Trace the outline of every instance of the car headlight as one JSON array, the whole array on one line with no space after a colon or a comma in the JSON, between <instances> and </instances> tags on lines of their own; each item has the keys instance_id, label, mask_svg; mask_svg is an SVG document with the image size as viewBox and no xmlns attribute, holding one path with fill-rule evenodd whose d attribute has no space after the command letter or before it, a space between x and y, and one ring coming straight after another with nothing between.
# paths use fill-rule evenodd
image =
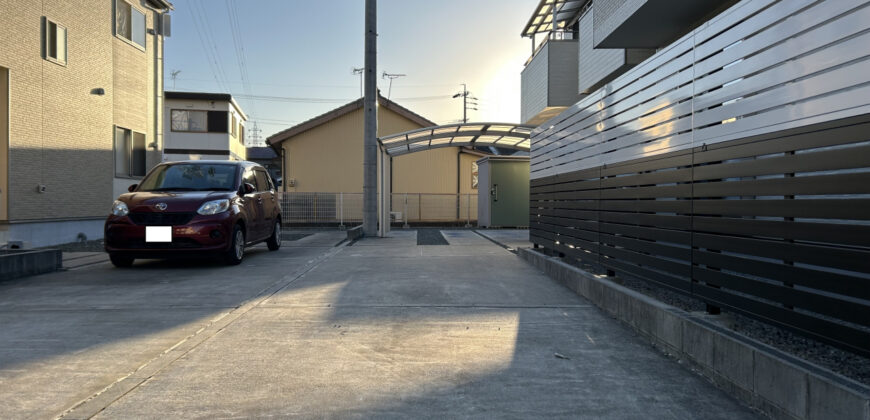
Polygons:
<instances>
[{"instance_id":1,"label":"car headlight","mask_svg":"<svg viewBox=\"0 0 870 420\"><path fill-rule=\"evenodd\" d=\"M112 214L116 216L126 216L129 212L128 207L125 202L118 200L113 201Z\"/></svg>"},{"instance_id":2,"label":"car headlight","mask_svg":"<svg viewBox=\"0 0 870 420\"><path fill-rule=\"evenodd\" d=\"M222 199L220 200L215 200L204 203L197 211L198 214L203 215L212 215L216 214L221 213L228 210L230 205L230 199Z\"/></svg>"}]
</instances>

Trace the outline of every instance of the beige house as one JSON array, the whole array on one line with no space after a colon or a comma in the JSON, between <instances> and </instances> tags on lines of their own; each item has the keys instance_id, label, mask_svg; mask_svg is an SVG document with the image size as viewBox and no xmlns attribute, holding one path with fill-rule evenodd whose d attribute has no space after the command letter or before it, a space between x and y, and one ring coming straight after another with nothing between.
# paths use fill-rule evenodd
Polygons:
<instances>
[{"instance_id":1,"label":"beige house","mask_svg":"<svg viewBox=\"0 0 870 420\"><path fill-rule=\"evenodd\" d=\"M282 161L283 192L301 192L362 193L364 104L362 98L271 136L267 140L269 145L275 149ZM449 147L392 157L391 174L392 193L455 194L475 194L477 189L472 186L472 167L475 161L485 154L474 150L460 147ZM378 137L435 125L435 123L379 95L378 126Z\"/></svg>"},{"instance_id":2,"label":"beige house","mask_svg":"<svg viewBox=\"0 0 870 420\"><path fill-rule=\"evenodd\" d=\"M195 160L228 160L243 161L247 159L244 136L247 117L231 95L223 93L181 92L165 91L164 119L165 123L164 161Z\"/></svg>"},{"instance_id":3,"label":"beige house","mask_svg":"<svg viewBox=\"0 0 870 420\"><path fill-rule=\"evenodd\" d=\"M90 239L101 237L103 221L115 196L123 192L162 159L163 36L168 35L168 13L173 6L164 0L45 0L38 2L0 0L0 246L10 241L23 241L25 245L38 246L74 241L83 234Z\"/></svg>"}]
</instances>

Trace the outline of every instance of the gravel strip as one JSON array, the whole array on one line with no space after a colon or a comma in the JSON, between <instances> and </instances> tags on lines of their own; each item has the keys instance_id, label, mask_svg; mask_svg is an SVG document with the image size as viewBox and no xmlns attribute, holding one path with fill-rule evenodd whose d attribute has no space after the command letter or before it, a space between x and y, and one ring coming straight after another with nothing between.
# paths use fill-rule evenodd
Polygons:
<instances>
[{"instance_id":1,"label":"gravel strip","mask_svg":"<svg viewBox=\"0 0 870 420\"><path fill-rule=\"evenodd\" d=\"M870 386L870 358L866 358L772 325L744 316L728 312L722 319L722 325L734 331L847 377ZM615 282L665 303L689 312L706 311L706 305L701 301L642 280L616 278Z\"/></svg>"},{"instance_id":2,"label":"gravel strip","mask_svg":"<svg viewBox=\"0 0 870 420\"><path fill-rule=\"evenodd\" d=\"M39 249L58 249L64 252L103 252L104 248L103 239L98 239L94 240L79 242L75 242L44 247L38 248Z\"/></svg>"}]
</instances>

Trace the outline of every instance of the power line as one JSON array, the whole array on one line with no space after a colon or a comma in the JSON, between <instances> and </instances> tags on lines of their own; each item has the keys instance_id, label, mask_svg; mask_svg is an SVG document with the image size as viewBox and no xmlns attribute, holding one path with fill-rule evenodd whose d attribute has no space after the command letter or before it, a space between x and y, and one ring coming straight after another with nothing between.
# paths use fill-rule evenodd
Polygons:
<instances>
[{"instance_id":1,"label":"power line","mask_svg":"<svg viewBox=\"0 0 870 420\"><path fill-rule=\"evenodd\" d=\"M354 99L339 98L298 97L265 95L252 95L240 94L235 96L242 98L253 100L279 102L304 103L345 103L352 102ZM417 102L444 100L452 98L447 95L439 95L437 96L429 96L413 97L397 98L396 101Z\"/></svg>"},{"instance_id":2,"label":"power line","mask_svg":"<svg viewBox=\"0 0 870 420\"><path fill-rule=\"evenodd\" d=\"M225 4L230 25L230 32L232 36L233 43L243 90L246 95L251 96L252 90L249 81L246 52L239 21L238 10L230 5L230 0L225 0ZM253 129L248 131L248 136L255 144L259 139L257 122L252 120ZM256 102L252 101L246 101L250 106L251 111L253 111L253 115L257 115Z\"/></svg>"},{"instance_id":3,"label":"power line","mask_svg":"<svg viewBox=\"0 0 870 420\"><path fill-rule=\"evenodd\" d=\"M196 30L207 63L216 83L221 90L225 90L217 71L214 66L210 51L205 40L202 29L199 22L199 18L193 8L193 2L191 2L191 7L188 11L194 24L194 29Z\"/></svg>"}]
</instances>

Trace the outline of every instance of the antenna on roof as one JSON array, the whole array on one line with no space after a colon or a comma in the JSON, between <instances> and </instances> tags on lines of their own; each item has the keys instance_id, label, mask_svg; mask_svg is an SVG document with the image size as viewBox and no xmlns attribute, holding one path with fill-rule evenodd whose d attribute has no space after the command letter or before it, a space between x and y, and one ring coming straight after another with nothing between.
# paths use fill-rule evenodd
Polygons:
<instances>
[{"instance_id":1,"label":"antenna on roof","mask_svg":"<svg viewBox=\"0 0 870 420\"><path fill-rule=\"evenodd\" d=\"M406 74L391 74L384 71L382 75L382 78L389 79L390 81L388 92L388 99L390 98L391 94L392 81L397 78L406 76Z\"/></svg>"},{"instance_id":2,"label":"antenna on roof","mask_svg":"<svg viewBox=\"0 0 870 420\"><path fill-rule=\"evenodd\" d=\"M181 73L181 70L174 70L172 72L171 70L170 76L172 81L173 87L173 91L175 88L175 84L177 76Z\"/></svg>"},{"instance_id":3,"label":"antenna on roof","mask_svg":"<svg viewBox=\"0 0 870 420\"><path fill-rule=\"evenodd\" d=\"M352 74L357 75L357 73L360 77L360 97L363 97L363 80L364 68L359 68L353 67L352 70Z\"/></svg>"}]
</instances>

